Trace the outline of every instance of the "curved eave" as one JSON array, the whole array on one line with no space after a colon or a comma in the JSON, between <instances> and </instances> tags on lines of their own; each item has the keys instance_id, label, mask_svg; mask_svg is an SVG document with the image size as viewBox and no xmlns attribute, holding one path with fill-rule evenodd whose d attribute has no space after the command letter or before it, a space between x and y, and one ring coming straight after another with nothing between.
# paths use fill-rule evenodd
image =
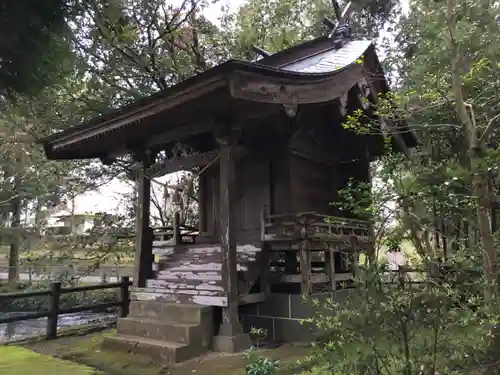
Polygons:
<instances>
[{"instance_id":1,"label":"curved eave","mask_svg":"<svg viewBox=\"0 0 500 375\"><path fill-rule=\"evenodd\" d=\"M80 153L76 158L92 158L101 156L110 151L111 144L117 148L115 135L126 127L134 127L141 133L140 122L155 115L167 114L172 109L188 105L191 101L210 96L217 90L224 89L230 98L257 102L283 104L302 104L332 101L346 92L355 85L362 73L362 66L356 62L334 71L318 73L305 73L270 67L260 64L232 60L187 80L164 91L133 103L129 105L41 140L48 158L53 159L64 159L73 158L71 149L81 149L94 138L110 138L106 149ZM210 115L211 106L207 106L205 115ZM165 125L159 125L158 131L162 131ZM221 97L221 101L227 101L227 97ZM170 124L165 130L171 130Z\"/></svg>"}]
</instances>

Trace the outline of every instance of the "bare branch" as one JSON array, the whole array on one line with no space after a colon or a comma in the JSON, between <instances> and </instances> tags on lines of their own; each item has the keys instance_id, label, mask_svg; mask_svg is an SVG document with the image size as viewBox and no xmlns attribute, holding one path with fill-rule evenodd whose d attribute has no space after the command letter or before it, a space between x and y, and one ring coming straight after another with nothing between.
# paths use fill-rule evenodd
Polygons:
<instances>
[{"instance_id":1,"label":"bare branch","mask_svg":"<svg viewBox=\"0 0 500 375\"><path fill-rule=\"evenodd\" d=\"M490 119L484 131L480 137L479 140L479 144L485 143L495 128L496 123L500 118L500 113L499 113Z\"/></svg>"}]
</instances>

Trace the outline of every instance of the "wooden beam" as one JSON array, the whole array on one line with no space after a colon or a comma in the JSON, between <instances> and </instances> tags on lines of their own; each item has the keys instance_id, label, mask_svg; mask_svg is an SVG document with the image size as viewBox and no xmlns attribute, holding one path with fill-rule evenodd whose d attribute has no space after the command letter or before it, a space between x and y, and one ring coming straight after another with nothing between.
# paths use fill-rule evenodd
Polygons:
<instances>
[{"instance_id":1,"label":"wooden beam","mask_svg":"<svg viewBox=\"0 0 500 375\"><path fill-rule=\"evenodd\" d=\"M165 175L183 170L190 170L196 167L202 167L207 165L214 161L214 159L218 156L219 152L218 150L215 150L204 153L190 155L176 159L167 160L163 162L153 164L147 171L148 176L152 178L160 177Z\"/></svg>"},{"instance_id":2,"label":"wooden beam","mask_svg":"<svg viewBox=\"0 0 500 375\"><path fill-rule=\"evenodd\" d=\"M272 55L272 54L265 50L255 45L252 45L252 50L263 57L268 57Z\"/></svg>"},{"instance_id":3,"label":"wooden beam","mask_svg":"<svg viewBox=\"0 0 500 375\"><path fill-rule=\"evenodd\" d=\"M239 72L233 76L229 83L232 98L264 103L287 104L307 104L327 102L340 97L351 89L357 83L359 78L362 73L362 68L360 64L350 64L348 68L334 72L326 73L316 77L314 81L308 76L301 75L301 73L290 73L290 76L285 78L279 77L265 77L247 72ZM306 82L300 80L307 76Z\"/></svg>"},{"instance_id":4,"label":"wooden beam","mask_svg":"<svg viewBox=\"0 0 500 375\"><path fill-rule=\"evenodd\" d=\"M251 294L243 295L240 297L239 304L242 305L249 304L253 304L265 301L266 297L266 293L255 293Z\"/></svg>"},{"instance_id":5,"label":"wooden beam","mask_svg":"<svg viewBox=\"0 0 500 375\"><path fill-rule=\"evenodd\" d=\"M172 129L158 134L154 134L151 138L146 141L145 144L147 147L151 147L158 146L166 144L173 142L178 142L183 140L191 136L208 132L212 131L216 125L211 121L205 121L202 123L198 122L183 126L176 127Z\"/></svg>"},{"instance_id":6,"label":"wooden beam","mask_svg":"<svg viewBox=\"0 0 500 375\"><path fill-rule=\"evenodd\" d=\"M144 119L160 113L184 103L207 94L218 88L224 87L227 83L223 77L217 76L210 80L201 82L186 89L170 97L166 101L164 95L155 94L155 96L142 100L147 103L138 106L139 101L134 105L136 108L128 110L122 109L115 111L114 116L108 115L91 121L92 127L88 126L77 131L71 132L62 132L53 142L53 149L57 150L65 147L119 128L130 124L137 123Z\"/></svg>"},{"instance_id":7,"label":"wooden beam","mask_svg":"<svg viewBox=\"0 0 500 375\"><path fill-rule=\"evenodd\" d=\"M273 272L270 276L271 280L274 284L279 283L302 283L302 276L299 274L285 274ZM312 284L325 283L329 282L329 276L326 274L313 274L309 277Z\"/></svg>"}]
</instances>

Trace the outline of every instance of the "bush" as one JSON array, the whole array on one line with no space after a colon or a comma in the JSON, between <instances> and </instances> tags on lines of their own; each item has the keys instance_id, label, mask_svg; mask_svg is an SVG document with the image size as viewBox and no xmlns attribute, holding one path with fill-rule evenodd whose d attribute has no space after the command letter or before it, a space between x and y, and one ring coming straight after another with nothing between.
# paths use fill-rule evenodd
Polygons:
<instances>
[{"instance_id":1,"label":"bush","mask_svg":"<svg viewBox=\"0 0 500 375\"><path fill-rule=\"evenodd\" d=\"M383 268L375 264L363 270L363 280L356 280L357 290L341 305L331 300L321 307L328 312L308 320L323 333L316 343L324 366L316 368L317 374L326 369L331 373L372 375L461 374L477 374L477 365L483 361L490 342L489 338L492 327L499 321L498 308L495 303L482 300L483 286L481 282L458 283L456 273L449 273L439 278L427 278L424 282L416 284L403 277L387 282L383 278Z\"/></svg>"},{"instance_id":2,"label":"bush","mask_svg":"<svg viewBox=\"0 0 500 375\"><path fill-rule=\"evenodd\" d=\"M280 366L280 362L277 360L273 360L266 357L260 356L256 354L256 351L253 347L245 352L244 356L248 363L245 367L246 375L272 375L278 370Z\"/></svg>"}]
</instances>

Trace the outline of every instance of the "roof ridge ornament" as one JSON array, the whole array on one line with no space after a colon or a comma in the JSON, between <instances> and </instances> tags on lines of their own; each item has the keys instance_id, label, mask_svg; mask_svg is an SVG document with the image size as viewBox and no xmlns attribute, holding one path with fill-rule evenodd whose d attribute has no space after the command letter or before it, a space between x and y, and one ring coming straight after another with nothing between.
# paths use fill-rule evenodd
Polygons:
<instances>
[{"instance_id":1,"label":"roof ridge ornament","mask_svg":"<svg viewBox=\"0 0 500 375\"><path fill-rule=\"evenodd\" d=\"M329 36L333 43L336 48L341 48L350 39L351 35L351 29L348 24L348 20L353 10L352 2L349 2L345 7L341 14L339 11L340 9L336 0L333 1L335 11L337 18L337 22L330 33Z\"/></svg>"}]
</instances>

